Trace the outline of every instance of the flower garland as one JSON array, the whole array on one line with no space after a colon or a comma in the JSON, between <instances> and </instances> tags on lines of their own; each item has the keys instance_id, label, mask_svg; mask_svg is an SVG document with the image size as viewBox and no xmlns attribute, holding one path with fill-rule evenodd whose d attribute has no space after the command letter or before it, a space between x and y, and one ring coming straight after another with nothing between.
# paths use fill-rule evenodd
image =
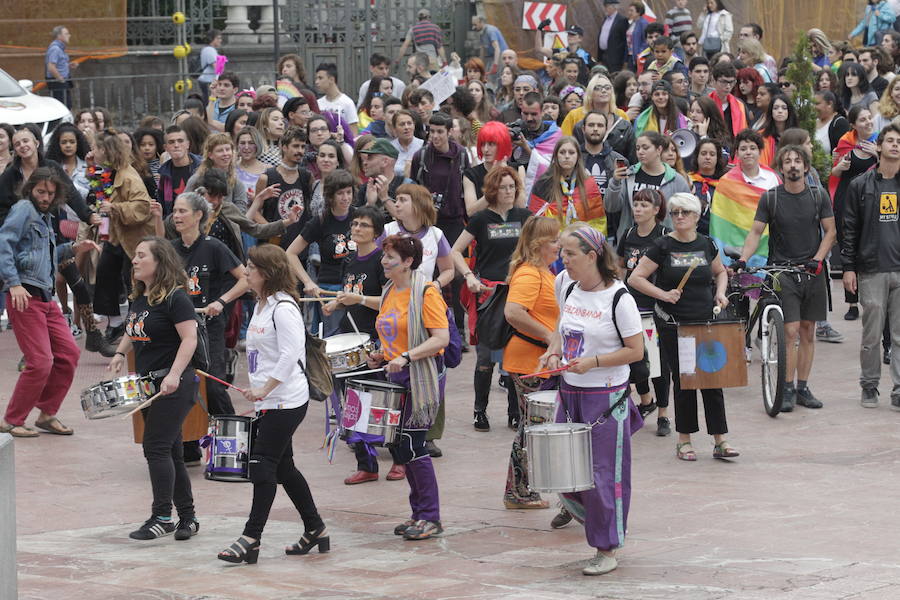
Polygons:
<instances>
[{"instance_id":1,"label":"flower garland","mask_svg":"<svg viewBox=\"0 0 900 600\"><path fill-rule=\"evenodd\" d=\"M102 202L110 201L114 183L112 172L96 165L92 165L86 168L86 175L89 185L90 190L94 193L95 204L94 209L98 211Z\"/></svg>"}]
</instances>

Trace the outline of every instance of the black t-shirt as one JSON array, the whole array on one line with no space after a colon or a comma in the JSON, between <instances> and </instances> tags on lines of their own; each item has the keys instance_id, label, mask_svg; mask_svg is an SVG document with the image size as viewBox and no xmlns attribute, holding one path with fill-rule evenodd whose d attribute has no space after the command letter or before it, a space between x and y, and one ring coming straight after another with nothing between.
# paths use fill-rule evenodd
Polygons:
<instances>
[{"instance_id":1,"label":"black t-shirt","mask_svg":"<svg viewBox=\"0 0 900 600\"><path fill-rule=\"evenodd\" d=\"M234 279L229 272L243 263L220 241L209 236L201 236L189 248L185 247L181 239L173 239L171 243L182 259L188 278L188 293L195 308L203 308L220 297L224 290L234 285Z\"/></svg>"},{"instance_id":2,"label":"black t-shirt","mask_svg":"<svg viewBox=\"0 0 900 600\"><path fill-rule=\"evenodd\" d=\"M887 272L900 271L900 221L898 221L898 196L900 196L900 188L896 179L884 179L879 176L875 179L876 193L876 200L879 210L878 234L879 238L878 261L878 268L880 272Z\"/></svg>"},{"instance_id":3,"label":"black t-shirt","mask_svg":"<svg viewBox=\"0 0 900 600\"><path fill-rule=\"evenodd\" d=\"M476 243L474 271L481 277L493 281L504 281L508 274L509 264L525 222L532 215L528 209L514 207L508 211L506 219L492 209L484 209L472 215L465 230L475 238Z\"/></svg>"},{"instance_id":4,"label":"black t-shirt","mask_svg":"<svg viewBox=\"0 0 900 600\"><path fill-rule=\"evenodd\" d=\"M765 192L758 203L755 221L769 224L768 264L804 264L812 258L818 250L821 241L820 220L833 216L830 199L821 187L812 188L808 187L800 194L792 194L786 191L783 184Z\"/></svg>"},{"instance_id":5,"label":"black t-shirt","mask_svg":"<svg viewBox=\"0 0 900 600\"><path fill-rule=\"evenodd\" d=\"M609 154L601 152L597 154L591 154L582 146L581 150L585 168L595 180L602 194L605 195L608 184L612 173L607 172L606 164L606 160Z\"/></svg>"},{"instance_id":6,"label":"black t-shirt","mask_svg":"<svg viewBox=\"0 0 900 600\"><path fill-rule=\"evenodd\" d=\"M184 192L188 181L195 170L193 163L180 167L172 164L171 174L172 194L172 203L164 203L163 207L164 217L169 215L172 211L174 203L174 199L180 194Z\"/></svg>"},{"instance_id":7,"label":"black t-shirt","mask_svg":"<svg viewBox=\"0 0 900 600\"><path fill-rule=\"evenodd\" d=\"M145 295L140 296L132 303L125 325L125 334L129 336L135 351L136 372L141 375L146 375L150 372L171 367L181 342L175 324L195 320L194 306L184 289L178 288L168 297L158 304L150 306Z\"/></svg>"},{"instance_id":8,"label":"black t-shirt","mask_svg":"<svg viewBox=\"0 0 900 600\"><path fill-rule=\"evenodd\" d=\"M665 175L665 171L659 175L649 175L643 168L635 174L635 181L634 192L646 189L660 189Z\"/></svg>"},{"instance_id":9,"label":"black t-shirt","mask_svg":"<svg viewBox=\"0 0 900 600\"><path fill-rule=\"evenodd\" d=\"M464 178L468 178L474 185L476 193L476 199L483 197L483 190L484 180L487 174L487 169L484 163L480 164L469 168L464 171Z\"/></svg>"},{"instance_id":10,"label":"black t-shirt","mask_svg":"<svg viewBox=\"0 0 900 600\"><path fill-rule=\"evenodd\" d=\"M312 197L313 179L310 173L304 168L300 168L297 180L293 183L287 183L275 167L265 171L267 179L267 185L280 184L280 196L265 200L262 209L263 216L269 223L286 218L291 209L295 204L303 207L298 222L287 227L281 238L281 248L287 248L290 244L300 233L305 225L311 218L309 207Z\"/></svg>"},{"instance_id":11,"label":"black t-shirt","mask_svg":"<svg viewBox=\"0 0 900 600\"><path fill-rule=\"evenodd\" d=\"M324 284L341 284L341 263L355 248L355 243L350 238L350 225L355 211L353 206L345 217L337 218L327 209L321 219L313 219L307 222L300 234L308 244L318 243L320 247L321 265L318 274L318 282Z\"/></svg>"},{"instance_id":12,"label":"black t-shirt","mask_svg":"<svg viewBox=\"0 0 900 600\"><path fill-rule=\"evenodd\" d=\"M675 289L695 258L699 259L699 263L692 273L683 289L681 299L675 304L656 300L661 308L678 320L701 320L711 318L714 298L713 291L713 279L711 266L719 251L713 239L698 233L696 238L690 242L680 242L668 234L657 239L647 250L645 255L658 265L655 285L665 291Z\"/></svg>"},{"instance_id":13,"label":"black t-shirt","mask_svg":"<svg viewBox=\"0 0 900 600\"><path fill-rule=\"evenodd\" d=\"M660 224L656 224L652 231L645 237L639 236L637 226L632 226L619 243L617 249L617 254L624 259L626 274L625 283L628 284L628 279L638 263L640 259L653 244L655 240L666 234L669 230ZM640 310L651 310L656 300L635 290L629 284L628 289L634 298ZM655 280L655 276L651 281Z\"/></svg>"},{"instance_id":14,"label":"black t-shirt","mask_svg":"<svg viewBox=\"0 0 900 600\"><path fill-rule=\"evenodd\" d=\"M342 271L341 276L343 291L368 296L380 296L383 288L387 281L381 262L382 252L380 248L376 248L373 252L361 257L354 251L341 262ZM361 303L347 307L348 313L352 315L354 321L361 332L371 334L373 341L378 339L375 323L379 311L363 306ZM346 333L355 331L346 315L341 322L341 330Z\"/></svg>"}]
</instances>

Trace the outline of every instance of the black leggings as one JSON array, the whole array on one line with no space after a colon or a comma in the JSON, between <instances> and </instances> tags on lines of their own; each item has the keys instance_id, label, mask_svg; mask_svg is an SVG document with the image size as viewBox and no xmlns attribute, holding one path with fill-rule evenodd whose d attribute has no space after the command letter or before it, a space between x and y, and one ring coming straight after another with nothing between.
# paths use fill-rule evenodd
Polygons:
<instances>
[{"instance_id":1,"label":"black leggings","mask_svg":"<svg viewBox=\"0 0 900 600\"><path fill-rule=\"evenodd\" d=\"M188 367L182 375L179 387L175 393L159 398L144 411L145 427L142 445L144 455L147 460L153 493L152 515L160 517L171 517L173 500L178 516L183 519L190 518L195 515L190 478L184 464L182 449L182 424L193 406L197 393L197 385L194 370Z\"/></svg>"},{"instance_id":2,"label":"black leggings","mask_svg":"<svg viewBox=\"0 0 900 600\"><path fill-rule=\"evenodd\" d=\"M63 277L73 293L75 303L79 305L90 305L92 301L89 289L76 265L74 256L70 244L58 252L59 272Z\"/></svg>"},{"instance_id":3,"label":"black leggings","mask_svg":"<svg viewBox=\"0 0 900 600\"><path fill-rule=\"evenodd\" d=\"M120 316L119 300L124 287L126 292L130 291L130 283L131 263L127 255L122 247L113 245L108 242L104 242L96 270L96 281L95 286L94 309L97 314L107 316Z\"/></svg>"},{"instance_id":4,"label":"black leggings","mask_svg":"<svg viewBox=\"0 0 900 600\"><path fill-rule=\"evenodd\" d=\"M680 386L680 373L677 350L677 327L663 322L657 318L655 319L660 341L661 359L668 364L673 382L676 430L678 433L691 434L699 431L697 404L697 390L683 390ZM724 434L728 431L725 413L724 395L721 388L700 390L703 400L707 431L708 435Z\"/></svg>"},{"instance_id":5,"label":"black leggings","mask_svg":"<svg viewBox=\"0 0 900 600\"><path fill-rule=\"evenodd\" d=\"M300 515L306 531L315 531L324 525L316 507L306 480L296 467L293 460L292 437L305 416L308 404L297 408L264 411L256 421L256 437L252 447L249 471L253 486L253 498L251 511L243 532L246 537L260 539L277 492L277 484L281 484Z\"/></svg>"}]
</instances>

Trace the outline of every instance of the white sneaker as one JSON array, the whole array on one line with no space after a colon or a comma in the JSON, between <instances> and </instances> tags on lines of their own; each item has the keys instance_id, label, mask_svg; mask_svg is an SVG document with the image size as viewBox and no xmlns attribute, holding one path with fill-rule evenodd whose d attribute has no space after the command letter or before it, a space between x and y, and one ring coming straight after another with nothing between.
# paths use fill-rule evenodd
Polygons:
<instances>
[{"instance_id":1,"label":"white sneaker","mask_svg":"<svg viewBox=\"0 0 900 600\"><path fill-rule=\"evenodd\" d=\"M614 556L610 556L598 551L595 557L591 559L588 565L582 569L583 574L588 576L603 575L616 569L618 564L617 560Z\"/></svg>"}]
</instances>

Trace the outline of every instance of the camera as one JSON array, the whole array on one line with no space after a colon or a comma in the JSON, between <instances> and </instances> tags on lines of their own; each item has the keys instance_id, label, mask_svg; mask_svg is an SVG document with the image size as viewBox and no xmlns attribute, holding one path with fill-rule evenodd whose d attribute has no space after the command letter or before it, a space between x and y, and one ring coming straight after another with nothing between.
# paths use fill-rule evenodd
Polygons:
<instances>
[{"instance_id":1,"label":"camera","mask_svg":"<svg viewBox=\"0 0 900 600\"><path fill-rule=\"evenodd\" d=\"M443 205L443 201L444 195L440 193L432 193L432 198L435 209L439 213Z\"/></svg>"},{"instance_id":2,"label":"camera","mask_svg":"<svg viewBox=\"0 0 900 600\"><path fill-rule=\"evenodd\" d=\"M308 164L313 164L316 160L318 155L317 150L313 149L305 152L303 156L303 160Z\"/></svg>"},{"instance_id":3,"label":"camera","mask_svg":"<svg viewBox=\"0 0 900 600\"><path fill-rule=\"evenodd\" d=\"M523 129L525 125L524 121L520 119L506 124L509 134L511 138L514 142L522 139L523 135Z\"/></svg>"}]
</instances>

